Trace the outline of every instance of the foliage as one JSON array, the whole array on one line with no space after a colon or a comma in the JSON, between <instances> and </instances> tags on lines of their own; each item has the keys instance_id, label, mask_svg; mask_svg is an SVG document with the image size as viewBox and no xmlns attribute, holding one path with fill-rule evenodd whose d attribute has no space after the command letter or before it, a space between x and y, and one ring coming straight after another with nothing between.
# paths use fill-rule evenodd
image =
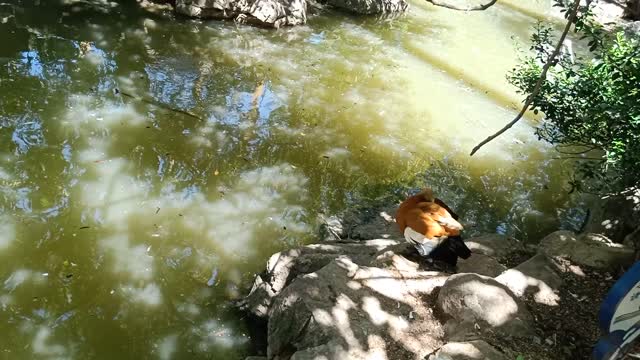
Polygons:
<instances>
[{"instance_id":1,"label":"foliage","mask_svg":"<svg viewBox=\"0 0 640 360\"><path fill-rule=\"evenodd\" d=\"M562 54L547 74L547 78L540 91L533 99L532 108L535 113L543 112L544 120L536 130L538 137L564 149L571 148L574 152L568 153L580 159L573 185L584 191L592 190L609 193L635 186L640 178L640 44L622 31L607 33L593 20L589 7L582 7L574 27L587 42L589 53L587 57L574 59L571 54ZM527 95L531 94L544 64L553 48L552 29L539 23L531 39L533 55L523 58L520 63L508 76L508 80L519 89L520 93Z\"/></svg>"}]
</instances>

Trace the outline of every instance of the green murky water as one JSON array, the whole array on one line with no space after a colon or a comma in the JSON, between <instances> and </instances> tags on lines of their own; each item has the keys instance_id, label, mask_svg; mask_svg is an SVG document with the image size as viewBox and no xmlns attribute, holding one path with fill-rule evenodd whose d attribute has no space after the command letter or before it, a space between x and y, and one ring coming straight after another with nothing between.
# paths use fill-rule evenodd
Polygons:
<instances>
[{"instance_id":1,"label":"green murky water","mask_svg":"<svg viewBox=\"0 0 640 360\"><path fill-rule=\"evenodd\" d=\"M244 292L271 252L314 240L318 213L336 213L355 203L396 191L418 174L437 189L467 221L470 232L497 231L535 240L547 231L574 224L578 215L565 191L570 166L532 136L531 124L523 123L470 159L467 155L473 145L509 120L520 100L503 76L516 62L516 46L525 47L532 24L547 13L547 2L526 5L506 1L484 13L455 13L414 0L409 15L392 21L353 18L328 12L311 18L308 26L274 31L216 22L197 22L146 13L131 4L96 1L12 1L0 5L0 282L0 359L236 359L245 356L250 342L244 323L230 310L229 302Z\"/></svg>"}]
</instances>

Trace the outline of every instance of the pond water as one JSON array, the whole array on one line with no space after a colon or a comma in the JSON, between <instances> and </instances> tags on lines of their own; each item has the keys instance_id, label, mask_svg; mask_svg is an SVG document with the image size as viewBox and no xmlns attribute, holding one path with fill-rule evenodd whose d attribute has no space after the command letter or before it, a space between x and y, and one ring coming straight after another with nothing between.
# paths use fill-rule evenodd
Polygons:
<instances>
[{"instance_id":1,"label":"pond water","mask_svg":"<svg viewBox=\"0 0 640 360\"><path fill-rule=\"evenodd\" d=\"M534 118L523 122L471 158L467 156L473 146L512 118L521 99L504 79L517 60L517 47L526 48L532 25L550 14L548 2L503 1L486 12L467 13L453 12L413 0L408 15L392 20L350 17L326 11L310 18L309 25L275 31L218 22L201 22L146 13L131 1L11 1L0 4L0 283L0 359L240 359L248 353L250 339L244 322L231 309L229 301L243 294L273 251L315 241L319 213L330 214L428 183L465 218L470 233L499 232L534 241L553 229L575 226L581 214L566 191L571 165L533 136Z\"/></svg>"}]
</instances>

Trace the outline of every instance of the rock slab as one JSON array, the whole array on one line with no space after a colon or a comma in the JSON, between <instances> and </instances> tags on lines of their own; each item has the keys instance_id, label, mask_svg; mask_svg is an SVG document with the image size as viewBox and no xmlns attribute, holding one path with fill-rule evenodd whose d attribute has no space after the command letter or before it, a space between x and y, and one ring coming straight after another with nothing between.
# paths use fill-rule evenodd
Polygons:
<instances>
[{"instance_id":1,"label":"rock slab","mask_svg":"<svg viewBox=\"0 0 640 360\"><path fill-rule=\"evenodd\" d=\"M474 340L476 341L462 342L450 342L445 345L435 354L429 357L427 360L508 360L506 356L484 341L482 340Z\"/></svg>"},{"instance_id":2,"label":"rock slab","mask_svg":"<svg viewBox=\"0 0 640 360\"><path fill-rule=\"evenodd\" d=\"M553 259L544 254L538 254L530 259L512 269L506 271L496 277L496 280L509 288L516 296L520 298L528 294L532 294L536 302L547 305L552 306L558 305L559 297L557 294L562 284L562 279L560 276L561 268Z\"/></svg>"},{"instance_id":3,"label":"rock slab","mask_svg":"<svg viewBox=\"0 0 640 360\"><path fill-rule=\"evenodd\" d=\"M635 256L634 250L629 248L622 244L614 243L604 235L592 233L586 233L579 236L570 231L557 231L548 235L540 243L538 251L552 257L564 257L578 264L603 269L613 269L628 266L634 262Z\"/></svg>"},{"instance_id":4,"label":"rock slab","mask_svg":"<svg viewBox=\"0 0 640 360\"><path fill-rule=\"evenodd\" d=\"M355 264L367 265L374 259L378 252L391 246L398 245L397 241L382 239L357 242L328 242L320 244L315 244L283 251L272 255L267 263L266 271L262 274L256 276L253 286L248 296L237 303L238 307L260 318L266 318L273 298L295 279L299 276L317 271L339 257L346 257Z\"/></svg>"},{"instance_id":5,"label":"rock slab","mask_svg":"<svg viewBox=\"0 0 640 360\"><path fill-rule=\"evenodd\" d=\"M509 288L492 278L476 274L469 273L465 274L456 274L449 277L439 292L436 304L440 312L453 319L448 322L448 338L456 341L465 337L472 330L491 330L509 336L525 337L532 334L532 317L524 305L513 293Z\"/></svg>"},{"instance_id":6,"label":"rock slab","mask_svg":"<svg viewBox=\"0 0 640 360\"><path fill-rule=\"evenodd\" d=\"M423 300L446 281L446 276L436 272L404 272L392 269L359 266L346 257L340 257L318 271L299 277L275 297L270 313L268 328L268 358L314 359L343 360L390 358L405 359L423 358L440 346L443 333L442 326L433 315L430 305Z\"/></svg>"},{"instance_id":7,"label":"rock slab","mask_svg":"<svg viewBox=\"0 0 640 360\"><path fill-rule=\"evenodd\" d=\"M493 257L499 259L504 258L516 252L525 250L522 242L512 237L498 234L488 234L464 240L469 248L474 253Z\"/></svg>"}]
</instances>

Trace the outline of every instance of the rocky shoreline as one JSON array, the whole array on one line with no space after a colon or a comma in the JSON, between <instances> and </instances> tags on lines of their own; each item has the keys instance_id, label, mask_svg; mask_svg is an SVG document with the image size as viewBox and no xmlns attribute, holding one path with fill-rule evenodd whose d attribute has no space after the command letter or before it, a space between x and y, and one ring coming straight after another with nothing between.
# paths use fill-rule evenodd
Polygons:
<instances>
[{"instance_id":1,"label":"rocky shoreline","mask_svg":"<svg viewBox=\"0 0 640 360\"><path fill-rule=\"evenodd\" d=\"M206 19L231 20L236 22L271 28L279 28L285 26L292 26L305 24L309 13L317 9L327 6L349 13L365 15L391 15L404 12L408 7L408 3L404 0L140 0L141 5L146 8L151 9L158 6L171 6L177 14L193 18Z\"/></svg>"},{"instance_id":2,"label":"rocky shoreline","mask_svg":"<svg viewBox=\"0 0 640 360\"><path fill-rule=\"evenodd\" d=\"M602 234L591 232L576 234L570 231L557 231L548 235L535 246L528 246L516 239L498 234L489 234L465 240L473 255L467 260L461 260L456 269L427 264L399 234L388 211L378 209L370 212L355 226L347 226L339 219L328 219L321 231L323 242L276 253L269 259L266 270L257 276L250 293L236 305L266 324L267 349L253 360L350 359L514 359L520 355L527 359L567 359L588 358L592 347L599 335L596 316L602 299L621 271L635 261L635 251L631 246L615 243ZM604 222L594 217L590 223ZM596 225L589 225L586 230L595 230Z\"/></svg>"}]
</instances>

